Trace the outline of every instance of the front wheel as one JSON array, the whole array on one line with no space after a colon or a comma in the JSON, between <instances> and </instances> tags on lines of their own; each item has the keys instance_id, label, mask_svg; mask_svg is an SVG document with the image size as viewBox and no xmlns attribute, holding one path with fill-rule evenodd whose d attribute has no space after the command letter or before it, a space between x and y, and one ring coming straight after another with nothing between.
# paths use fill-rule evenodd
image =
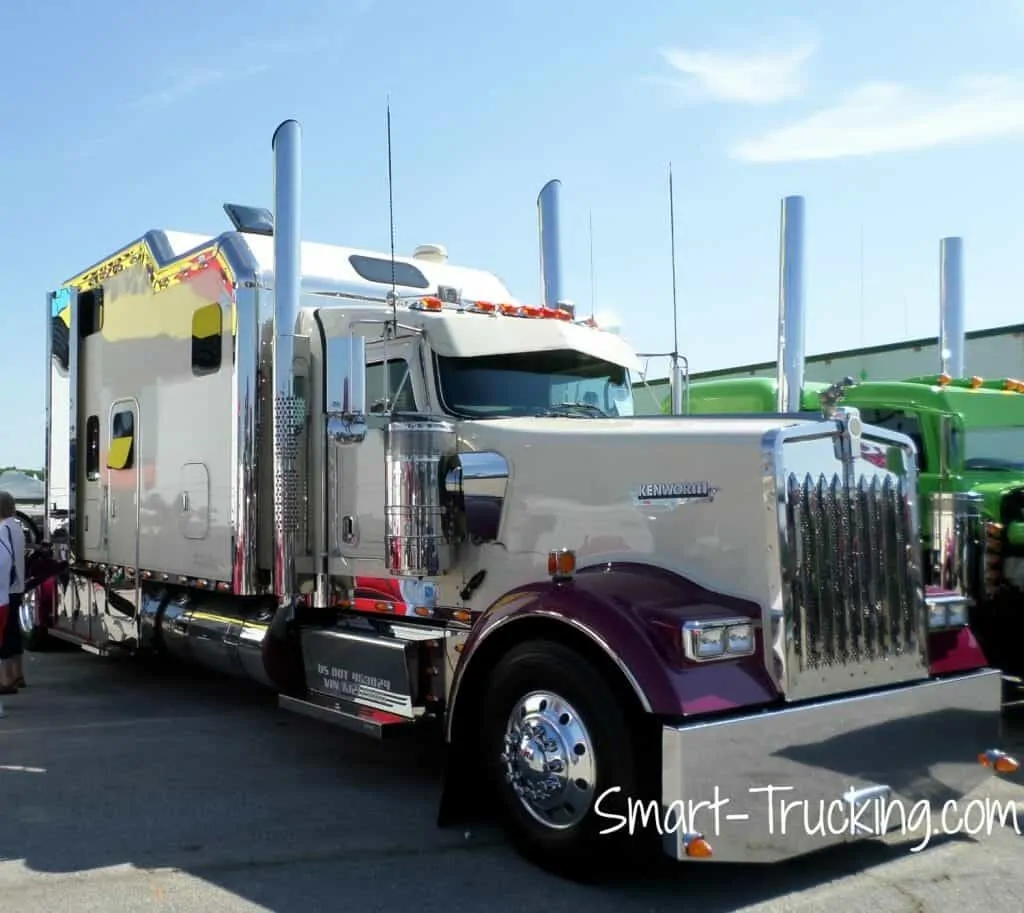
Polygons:
<instances>
[{"instance_id":1,"label":"front wheel","mask_svg":"<svg viewBox=\"0 0 1024 913\"><path fill-rule=\"evenodd\" d=\"M482 751L491 790L497 797L504 825L515 848L540 866L572 877L590 879L607 874L609 862L633 861L652 848L649 836L618 825L628 813L628 802L651 804L644 790L644 760L626 709L601 672L572 649L558 643L537 640L516 646L498 663L491 677L483 708Z\"/></svg>"},{"instance_id":2,"label":"front wheel","mask_svg":"<svg viewBox=\"0 0 1024 913\"><path fill-rule=\"evenodd\" d=\"M45 651L52 643L45 628L38 624L37 602L38 596L38 589L34 589L23 594L19 608L19 615L18 619L24 648L31 652L38 652Z\"/></svg>"}]
</instances>

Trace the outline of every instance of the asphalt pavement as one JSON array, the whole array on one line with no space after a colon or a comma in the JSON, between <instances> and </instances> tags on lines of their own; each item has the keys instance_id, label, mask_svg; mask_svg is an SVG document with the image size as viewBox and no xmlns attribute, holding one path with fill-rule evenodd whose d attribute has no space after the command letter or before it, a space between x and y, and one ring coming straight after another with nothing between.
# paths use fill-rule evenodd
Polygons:
<instances>
[{"instance_id":1,"label":"asphalt pavement","mask_svg":"<svg viewBox=\"0 0 1024 913\"><path fill-rule=\"evenodd\" d=\"M358 911L504 913L541 909L546 913L652 913L656 911L822 911L894 913L1015 911L1021 909L1024 875L1024 790L1024 776L992 783L982 795L1020 803L1019 825L998 826L991 836L935 838L924 852L911 852L914 836L857 845L770 867L667 863L612 883L587 887L557 879L518 859L493 829L444 831L435 827L439 773L427 740L380 743L277 710L272 695L196 670L159 671L74 651L27 656L28 690L5 700L6 717L0 721L0 909L29 913L128 913L145 910L203 913ZM1024 755L1024 710L1014 709L1006 746Z\"/></svg>"}]
</instances>

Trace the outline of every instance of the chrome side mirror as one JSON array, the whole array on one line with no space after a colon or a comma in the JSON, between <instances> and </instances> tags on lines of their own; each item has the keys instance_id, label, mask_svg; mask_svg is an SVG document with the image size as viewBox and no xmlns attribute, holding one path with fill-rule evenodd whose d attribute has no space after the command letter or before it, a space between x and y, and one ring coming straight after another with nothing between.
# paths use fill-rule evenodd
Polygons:
<instances>
[{"instance_id":1,"label":"chrome side mirror","mask_svg":"<svg viewBox=\"0 0 1024 913\"><path fill-rule=\"evenodd\" d=\"M366 438L366 345L363 336L347 335L327 338L325 346L325 370L326 378L325 405L328 438L335 443L346 444L359 444Z\"/></svg>"}]
</instances>

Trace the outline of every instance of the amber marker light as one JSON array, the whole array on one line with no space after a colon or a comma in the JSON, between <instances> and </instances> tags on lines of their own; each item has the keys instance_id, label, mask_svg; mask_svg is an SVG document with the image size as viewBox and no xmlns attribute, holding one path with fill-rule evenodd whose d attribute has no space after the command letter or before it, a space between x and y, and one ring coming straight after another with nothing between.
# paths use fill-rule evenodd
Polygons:
<instances>
[{"instance_id":1,"label":"amber marker light","mask_svg":"<svg viewBox=\"0 0 1024 913\"><path fill-rule=\"evenodd\" d=\"M1002 773L1014 773L1018 771L1020 766L1017 760L1000 750L993 749L982 753L978 756L978 760L983 766L992 768L995 772Z\"/></svg>"},{"instance_id":2,"label":"amber marker light","mask_svg":"<svg viewBox=\"0 0 1024 913\"><path fill-rule=\"evenodd\" d=\"M685 855L689 858L711 858L713 854L711 846L701 834L690 834L683 837Z\"/></svg>"},{"instance_id":3,"label":"amber marker light","mask_svg":"<svg viewBox=\"0 0 1024 913\"><path fill-rule=\"evenodd\" d=\"M576 557L574 551L566 549L555 551L550 551L548 557L548 572L551 577L555 579L570 579L576 570Z\"/></svg>"}]
</instances>

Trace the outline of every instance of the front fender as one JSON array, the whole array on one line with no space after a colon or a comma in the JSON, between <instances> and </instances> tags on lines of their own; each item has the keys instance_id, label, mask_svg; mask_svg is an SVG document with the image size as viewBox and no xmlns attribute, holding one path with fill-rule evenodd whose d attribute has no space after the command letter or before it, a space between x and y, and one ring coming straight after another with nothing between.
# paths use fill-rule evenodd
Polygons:
<instances>
[{"instance_id":1,"label":"front fender","mask_svg":"<svg viewBox=\"0 0 1024 913\"><path fill-rule=\"evenodd\" d=\"M538 623L546 623L583 636L619 670L642 708L650 714L675 717L726 710L772 702L779 696L764 667L760 606L706 589L675 573L643 564L612 563L579 570L572 580L560 582L547 581L524 586L505 595L486 610L467 639L449 696L445 735L451 739L460 697L469 682L476 683L510 643L531 635ZM683 656L681 629L686 619L745 616L755 625L756 652L751 657L693 664ZM479 691L472 686L466 693Z\"/></svg>"}]
</instances>

